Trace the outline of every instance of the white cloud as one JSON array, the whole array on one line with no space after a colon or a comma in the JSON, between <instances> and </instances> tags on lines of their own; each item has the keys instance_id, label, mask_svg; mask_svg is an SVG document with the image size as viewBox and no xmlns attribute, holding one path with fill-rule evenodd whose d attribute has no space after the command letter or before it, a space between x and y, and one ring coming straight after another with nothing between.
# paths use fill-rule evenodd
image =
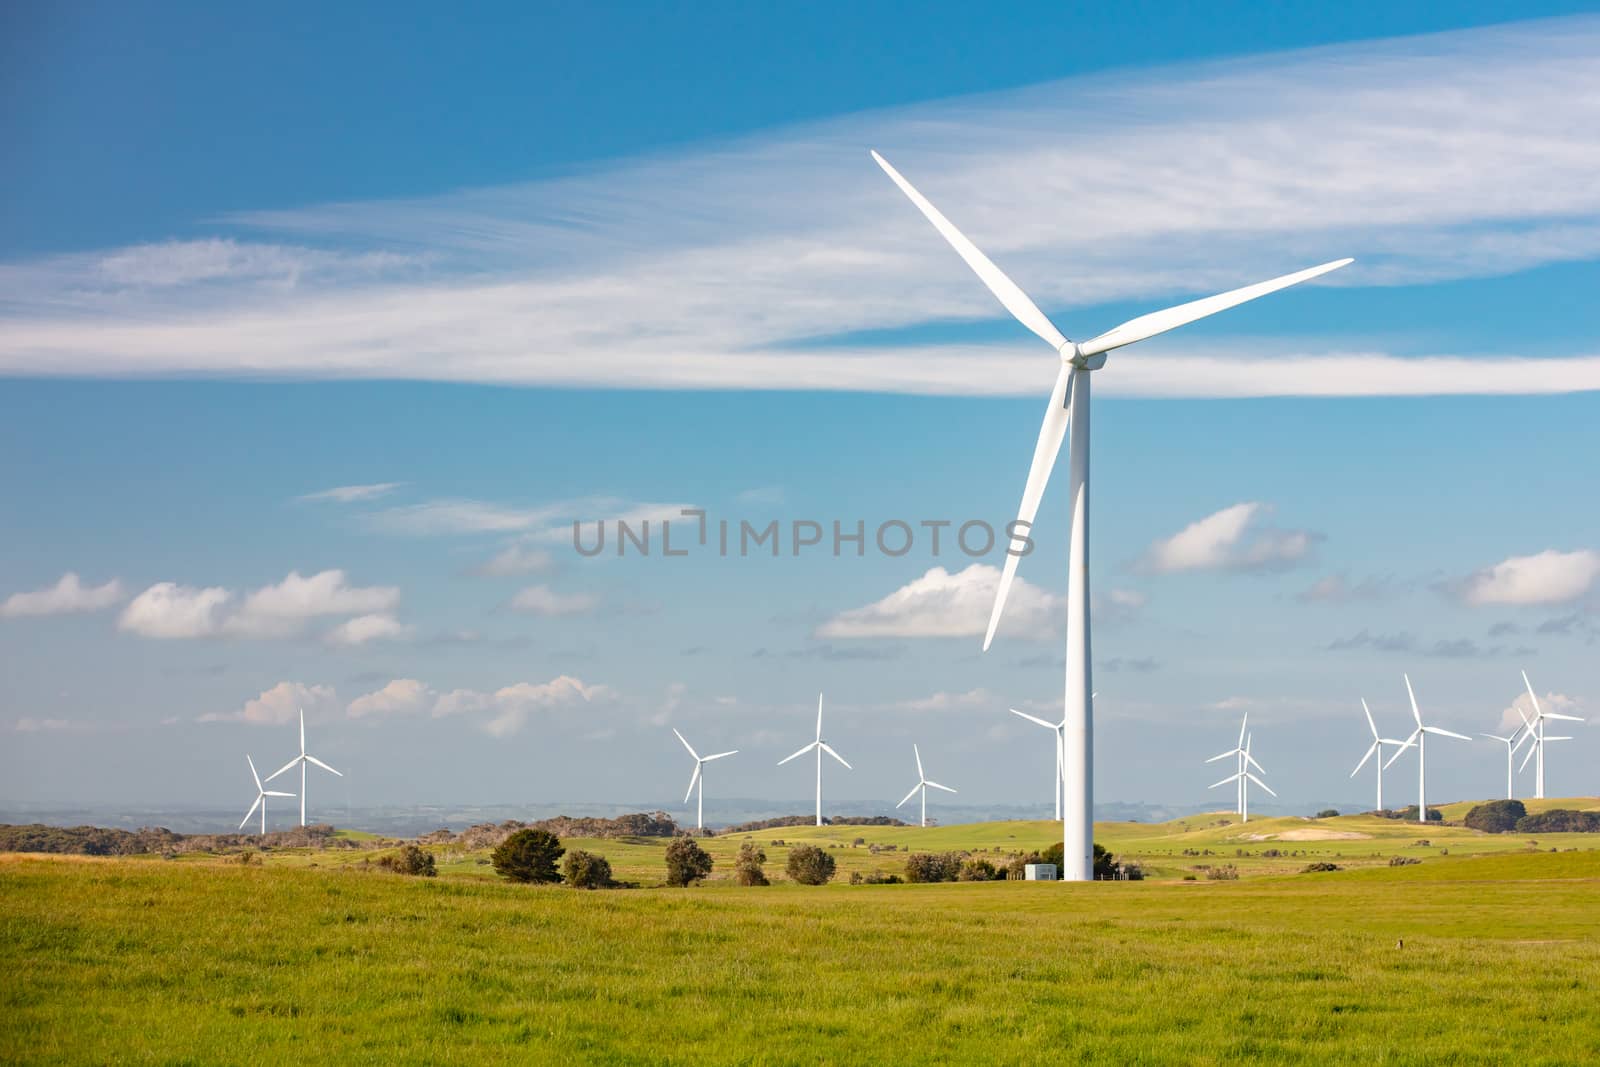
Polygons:
<instances>
[{"instance_id":1,"label":"white cloud","mask_svg":"<svg viewBox=\"0 0 1600 1067\"><path fill-rule=\"evenodd\" d=\"M1159 303L1229 287L1351 252L1361 259L1333 285L1402 285L1483 276L1600 257L1600 143L1583 132L1600 126L1600 19L1582 17L1089 77L830 120L523 185L242 216L234 224L305 240L305 246L235 239L158 244L0 267L8 311L0 323L0 373L415 378L636 388L777 388L1042 395L1052 370L1031 342L954 348L895 341L892 331L950 319L999 319L1003 314L864 154L876 143L1077 337L1114 325L1073 310L1111 302ZM1126 395L1350 395L1565 391L1600 388L1600 354L1528 361L1506 355L1402 359L1334 342L1275 344L1272 361L1214 342L1191 361L1152 353L1118 363L1101 388ZM1318 335L1342 321L1333 296L1299 293ZM868 331L881 331L889 344L828 344Z\"/></svg>"},{"instance_id":2,"label":"white cloud","mask_svg":"<svg viewBox=\"0 0 1600 1067\"><path fill-rule=\"evenodd\" d=\"M507 546L489 560L472 568L470 573L487 577L503 577L545 572L553 565L552 556L547 550L533 546L522 541L518 541Z\"/></svg>"},{"instance_id":3,"label":"white cloud","mask_svg":"<svg viewBox=\"0 0 1600 1067\"><path fill-rule=\"evenodd\" d=\"M536 585L522 589L511 599L509 606L512 610L543 617L564 617L590 613L599 605L598 597L588 593L561 594L544 585Z\"/></svg>"},{"instance_id":4,"label":"white cloud","mask_svg":"<svg viewBox=\"0 0 1600 1067\"><path fill-rule=\"evenodd\" d=\"M360 502L377 499L388 495L407 483L391 482L359 485L341 486L302 495L296 499L302 502L331 502L343 504Z\"/></svg>"},{"instance_id":5,"label":"white cloud","mask_svg":"<svg viewBox=\"0 0 1600 1067\"><path fill-rule=\"evenodd\" d=\"M341 623L326 634L324 640L331 645L351 647L363 645L374 641L391 640L409 636L412 628L399 622L391 613L376 613L358 616Z\"/></svg>"},{"instance_id":6,"label":"white cloud","mask_svg":"<svg viewBox=\"0 0 1600 1067\"><path fill-rule=\"evenodd\" d=\"M423 682L413 679L397 679L391 681L381 688L352 700L348 706L347 713L351 718L420 714L431 709L439 696Z\"/></svg>"},{"instance_id":7,"label":"white cloud","mask_svg":"<svg viewBox=\"0 0 1600 1067\"><path fill-rule=\"evenodd\" d=\"M401 594L396 587L356 587L349 585L344 570L332 569L306 577L293 570L279 583L262 587L249 593L238 611L222 621L222 632L253 637L285 637L299 633L309 620L320 617L391 612L398 603Z\"/></svg>"},{"instance_id":8,"label":"white cloud","mask_svg":"<svg viewBox=\"0 0 1600 1067\"><path fill-rule=\"evenodd\" d=\"M75 572L66 572L55 585L38 591L13 593L0 606L0 617L42 616L94 612L109 608L122 600L125 596L122 583L114 578L100 586L84 586Z\"/></svg>"},{"instance_id":9,"label":"white cloud","mask_svg":"<svg viewBox=\"0 0 1600 1067\"><path fill-rule=\"evenodd\" d=\"M964 692L938 691L926 697L900 701L890 706L892 710L927 713L1001 707L1001 702L985 688L975 688Z\"/></svg>"},{"instance_id":10,"label":"white cloud","mask_svg":"<svg viewBox=\"0 0 1600 1067\"><path fill-rule=\"evenodd\" d=\"M1200 570L1266 570L1291 565L1308 554L1320 535L1307 530L1285 530L1262 526L1260 520L1272 511L1271 506L1260 502L1245 502L1225 508L1192 523L1171 537L1154 542L1146 551L1140 562L1142 569L1160 573Z\"/></svg>"},{"instance_id":11,"label":"white cloud","mask_svg":"<svg viewBox=\"0 0 1600 1067\"><path fill-rule=\"evenodd\" d=\"M1501 712L1498 723L1499 730L1507 734L1524 726L1524 715L1530 720L1535 713L1534 703L1524 688ZM1571 715L1578 715L1582 709L1579 701L1565 693L1547 692L1539 697L1540 707L1546 712ZM1560 721L1552 722L1547 721L1545 729L1547 734L1554 736L1563 732L1553 727L1569 725Z\"/></svg>"},{"instance_id":12,"label":"white cloud","mask_svg":"<svg viewBox=\"0 0 1600 1067\"><path fill-rule=\"evenodd\" d=\"M436 701L433 711L435 717L478 714L489 716L482 724L484 730L497 737L507 736L520 730L531 715L542 712L571 710L614 698L614 692L605 685L589 685L574 677L562 675L549 682L538 684L523 682L491 692L457 689L444 694Z\"/></svg>"},{"instance_id":13,"label":"white cloud","mask_svg":"<svg viewBox=\"0 0 1600 1067\"><path fill-rule=\"evenodd\" d=\"M820 638L923 637L979 637L985 632L999 580L1000 569L984 564L973 564L954 574L935 566L918 578L876 602L841 613L818 627L814 635ZM1050 636L1061 600L1018 577L1010 589L1001 628L1012 635L1033 638Z\"/></svg>"},{"instance_id":14,"label":"white cloud","mask_svg":"<svg viewBox=\"0 0 1600 1067\"><path fill-rule=\"evenodd\" d=\"M196 588L169 582L161 582L151 586L132 600L123 611L118 623L119 629L145 637L163 639L179 639L211 636L218 632L218 616L233 594L221 587Z\"/></svg>"},{"instance_id":15,"label":"white cloud","mask_svg":"<svg viewBox=\"0 0 1600 1067\"><path fill-rule=\"evenodd\" d=\"M21 733L70 732L80 732L84 730L84 725L60 718L42 718L24 717L17 720L14 724L14 731Z\"/></svg>"},{"instance_id":16,"label":"white cloud","mask_svg":"<svg viewBox=\"0 0 1600 1067\"><path fill-rule=\"evenodd\" d=\"M335 690L330 686L284 681L263 692L236 711L207 713L200 716L198 722L237 721L260 725L278 725L296 721L299 710L304 710L309 720L324 713L338 713L338 702Z\"/></svg>"},{"instance_id":17,"label":"white cloud","mask_svg":"<svg viewBox=\"0 0 1600 1067\"><path fill-rule=\"evenodd\" d=\"M1495 604L1522 605L1563 603L1577 599L1587 593L1600 575L1600 552L1585 550L1562 552L1551 549L1533 555L1508 558L1470 576L1455 586L1460 596L1467 603L1477 605Z\"/></svg>"}]
</instances>

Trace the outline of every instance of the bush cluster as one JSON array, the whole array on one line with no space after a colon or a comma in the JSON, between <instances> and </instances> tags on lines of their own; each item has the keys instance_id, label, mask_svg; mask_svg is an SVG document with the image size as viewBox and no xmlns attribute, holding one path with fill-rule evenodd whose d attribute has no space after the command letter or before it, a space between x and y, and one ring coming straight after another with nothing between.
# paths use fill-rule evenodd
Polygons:
<instances>
[{"instance_id":1,"label":"bush cluster","mask_svg":"<svg viewBox=\"0 0 1600 1067\"><path fill-rule=\"evenodd\" d=\"M1417 858L1397 855L1390 858L1388 865L1394 867L1419 864L1421 860Z\"/></svg>"},{"instance_id":2,"label":"bush cluster","mask_svg":"<svg viewBox=\"0 0 1600 1067\"><path fill-rule=\"evenodd\" d=\"M741 886L765 886L770 884L763 867L767 858L765 852L753 842L745 842L741 847L735 862L735 883Z\"/></svg>"},{"instance_id":3,"label":"bush cluster","mask_svg":"<svg viewBox=\"0 0 1600 1067\"><path fill-rule=\"evenodd\" d=\"M786 866L787 874L796 882L807 885L823 885L831 879L835 871L835 859L824 850L814 845L801 844L794 847L789 854Z\"/></svg>"},{"instance_id":4,"label":"bush cluster","mask_svg":"<svg viewBox=\"0 0 1600 1067\"><path fill-rule=\"evenodd\" d=\"M437 876L435 857L433 853L414 844L406 844L397 851L380 857L376 862L377 866L403 875L427 877Z\"/></svg>"},{"instance_id":5,"label":"bush cluster","mask_svg":"<svg viewBox=\"0 0 1600 1067\"><path fill-rule=\"evenodd\" d=\"M495 848L491 856L491 863L498 874L515 882L539 884L553 883L560 880L557 863L565 851L556 835L545 830L525 828L511 834Z\"/></svg>"},{"instance_id":6,"label":"bush cluster","mask_svg":"<svg viewBox=\"0 0 1600 1067\"><path fill-rule=\"evenodd\" d=\"M1318 819L1338 817L1341 813L1336 809L1329 809L1320 810L1314 817Z\"/></svg>"},{"instance_id":7,"label":"bush cluster","mask_svg":"<svg viewBox=\"0 0 1600 1067\"><path fill-rule=\"evenodd\" d=\"M678 837L666 848L667 885L677 887L685 887L708 877L714 866L712 857L690 837Z\"/></svg>"},{"instance_id":8,"label":"bush cluster","mask_svg":"<svg viewBox=\"0 0 1600 1067\"><path fill-rule=\"evenodd\" d=\"M1515 829L1519 820L1527 815L1526 808L1520 800L1508 799L1494 801L1474 806L1465 817L1464 822L1467 827L1487 833L1501 833L1510 831Z\"/></svg>"},{"instance_id":9,"label":"bush cluster","mask_svg":"<svg viewBox=\"0 0 1600 1067\"><path fill-rule=\"evenodd\" d=\"M1554 809L1542 813L1527 815L1519 819L1515 825L1515 831L1522 833L1600 832L1600 812Z\"/></svg>"},{"instance_id":10,"label":"bush cluster","mask_svg":"<svg viewBox=\"0 0 1600 1067\"><path fill-rule=\"evenodd\" d=\"M849 880L849 884L856 885L902 884L903 880L900 875L876 871L864 873L859 871L852 871Z\"/></svg>"},{"instance_id":11,"label":"bush cluster","mask_svg":"<svg viewBox=\"0 0 1600 1067\"><path fill-rule=\"evenodd\" d=\"M1315 862L1308 865L1303 869L1302 873L1328 872L1342 870L1339 865L1329 862Z\"/></svg>"},{"instance_id":12,"label":"bush cluster","mask_svg":"<svg viewBox=\"0 0 1600 1067\"><path fill-rule=\"evenodd\" d=\"M574 850L567 853L563 865L563 876L566 884L575 888L594 889L605 888L613 884L611 868L605 857L582 850Z\"/></svg>"},{"instance_id":13,"label":"bush cluster","mask_svg":"<svg viewBox=\"0 0 1600 1067\"><path fill-rule=\"evenodd\" d=\"M907 857L904 872L905 881L911 883L931 883L955 881L959 874L963 857L958 853L948 852L946 853L913 853Z\"/></svg>"}]
</instances>

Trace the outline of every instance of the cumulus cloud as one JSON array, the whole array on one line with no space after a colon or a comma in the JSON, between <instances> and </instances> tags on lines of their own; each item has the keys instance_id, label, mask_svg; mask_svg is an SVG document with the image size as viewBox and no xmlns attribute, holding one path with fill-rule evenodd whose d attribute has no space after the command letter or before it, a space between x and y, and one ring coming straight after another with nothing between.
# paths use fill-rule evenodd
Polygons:
<instances>
[{"instance_id":1,"label":"cumulus cloud","mask_svg":"<svg viewBox=\"0 0 1600 1067\"><path fill-rule=\"evenodd\" d=\"M99 586L85 586L75 572L67 572L52 586L38 591L13 593L0 604L0 617L44 616L93 612L106 609L121 601L125 596L122 583L114 578Z\"/></svg>"},{"instance_id":2,"label":"cumulus cloud","mask_svg":"<svg viewBox=\"0 0 1600 1067\"><path fill-rule=\"evenodd\" d=\"M1525 689L1518 693L1501 712L1498 723L1500 729L1507 732L1520 728L1527 720L1531 720L1535 713L1534 702ZM1551 713L1582 716L1582 706L1576 698L1564 693L1550 691L1539 696L1539 705L1546 713ZM1556 726L1581 725L1547 721L1546 733L1557 734L1565 732L1551 729Z\"/></svg>"},{"instance_id":3,"label":"cumulus cloud","mask_svg":"<svg viewBox=\"0 0 1600 1067\"><path fill-rule=\"evenodd\" d=\"M437 700L437 694L427 684L415 679L395 679L376 691L365 694L352 700L346 710L350 718L379 717L420 714L430 710Z\"/></svg>"},{"instance_id":4,"label":"cumulus cloud","mask_svg":"<svg viewBox=\"0 0 1600 1067\"><path fill-rule=\"evenodd\" d=\"M441 695L435 703L432 713L435 717L462 715L483 715L482 729L494 736L501 737L516 733L534 714L578 709L611 699L616 695L605 685L590 685L575 677L563 675L545 683L539 684L524 682L488 692L459 688Z\"/></svg>"},{"instance_id":5,"label":"cumulus cloud","mask_svg":"<svg viewBox=\"0 0 1600 1067\"><path fill-rule=\"evenodd\" d=\"M411 632L411 628L400 622L391 614L375 613L355 617L336 626L325 635L324 640L331 645L350 647L362 645L375 641L392 640L408 636Z\"/></svg>"},{"instance_id":6,"label":"cumulus cloud","mask_svg":"<svg viewBox=\"0 0 1600 1067\"><path fill-rule=\"evenodd\" d=\"M336 713L338 709L337 695L331 686L284 681L263 692L234 711L205 713L198 718L202 722L235 721L259 725L285 724L297 720L298 711L304 709L309 720L325 713Z\"/></svg>"},{"instance_id":7,"label":"cumulus cloud","mask_svg":"<svg viewBox=\"0 0 1600 1067\"><path fill-rule=\"evenodd\" d=\"M386 496L407 483L389 482L358 485L340 486L302 495L296 499L302 502L329 502L345 504L374 500Z\"/></svg>"},{"instance_id":8,"label":"cumulus cloud","mask_svg":"<svg viewBox=\"0 0 1600 1067\"><path fill-rule=\"evenodd\" d=\"M585 593L562 594L544 585L534 585L521 590L509 601L509 606L513 611L544 617L565 617L588 614L598 606L599 600L596 595Z\"/></svg>"},{"instance_id":9,"label":"cumulus cloud","mask_svg":"<svg viewBox=\"0 0 1600 1067\"><path fill-rule=\"evenodd\" d=\"M229 591L220 587L191 587L172 582L162 582L151 586L133 599L124 610L118 622L119 629L145 637L161 639L182 639L212 636L218 632L220 612L233 596Z\"/></svg>"},{"instance_id":10,"label":"cumulus cloud","mask_svg":"<svg viewBox=\"0 0 1600 1067\"><path fill-rule=\"evenodd\" d=\"M1585 550L1565 552L1550 549L1533 555L1508 558L1450 585L1451 589L1466 603L1474 605L1527 605L1565 603L1580 598L1592 588L1600 574L1600 552Z\"/></svg>"},{"instance_id":11,"label":"cumulus cloud","mask_svg":"<svg viewBox=\"0 0 1600 1067\"><path fill-rule=\"evenodd\" d=\"M953 574L938 566L872 604L842 612L817 628L813 636L830 639L893 637L912 638L935 637L981 637L985 632L1001 573L997 567L975 563ZM1001 629L1015 636L1038 638L1050 635L1062 600L1020 578L1016 578L1009 592Z\"/></svg>"},{"instance_id":12,"label":"cumulus cloud","mask_svg":"<svg viewBox=\"0 0 1600 1067\"><path fill-rule=\"evenodd\" d=\"M1244 502L1223 509L1194 522L1170 537L1154 542L1139 560L1141 569L1159 573L1205 570L1260 571L1288 567L1305 558L1323 535L1307 530L1278 529L1264 525L1262 520L1273 511L1271 505L1259 502Z\"/></svg>"}]
</instances>

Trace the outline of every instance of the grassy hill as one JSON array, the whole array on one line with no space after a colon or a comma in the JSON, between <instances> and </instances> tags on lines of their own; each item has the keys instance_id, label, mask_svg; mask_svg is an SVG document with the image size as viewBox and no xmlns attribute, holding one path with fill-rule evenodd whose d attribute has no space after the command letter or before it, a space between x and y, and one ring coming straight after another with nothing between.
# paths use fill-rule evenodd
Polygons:
<instances>
[{"instance_id":1,"label":"grassy hill","mask_svg":"<svg viewBox=\"0 0 1600 1067\"><path fill-rule=\"evenodd\" d=\"M1593 1011L1592 979L1600 965L1600 851L1534 852L1512 840L1513 854L1431 858L1416 866L1291 875L1265 873L1230 882L1028 883L740 888L721 882L687 890L590 892L463 878L412 879L379 871L280 863L0 856L0 1049L8 1062L473 1062L834 1063L1026 1061L1233 1063L1572 1063L1600 1057L1600 1016ZM1015 823L847 834L919 845L1013 847L1052 824ZM1105 839L1173 847L1171 827L1103 827ZM1224 847L1242 828L1194 826L1176 839ZM1264 820L1248 831L1282 834L1305 820ZM1315 825L1368 828L1356 818ZM814 829L787 839L828 839Z\"/></svg>"}]
</instances>

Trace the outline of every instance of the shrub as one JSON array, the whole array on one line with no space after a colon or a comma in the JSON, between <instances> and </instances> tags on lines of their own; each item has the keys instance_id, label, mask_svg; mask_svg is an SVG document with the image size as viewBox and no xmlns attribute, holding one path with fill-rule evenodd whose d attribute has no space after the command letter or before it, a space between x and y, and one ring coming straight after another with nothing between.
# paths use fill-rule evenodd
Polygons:
<instances>
[{"instance_id":1,"label":"shrub","mask_svg":"<svg viewBox=\"0 0 1600 1067\"><path fill-rule=\"evenodd\" d=\"M414 844L406 844L396 852L383 856L376 861L378 866L404 875L427 877L436 877L435 857L433 853Z\"/></svg>"},{"instance_id":2,"label":"shrub","mask_svg":"<svg viewBox=\"0 0 1600 1067\"><path fill-rule=\"evenodd\" d=\"M667 885L677 887L684 887L708 877L713 868L713 859L690 837L680 837L673 840L666 849Z\"/></svg>"},{"instance_id":3,"label":"shrub","mask_svg":"<svg viewBox=\"0 0 1600 1067\"><path fill-rule=\"evenodd\" d=\"M1206 876L1208 880L1237 880L1239 876L1237 869L1232 865L1225 865L1208 869Z\"/></svg>"},{"instance_id":4,"label":"shrub","mask_svg":"<svg viewBox=\"0 0 1600 1067\"><path fill-rule=\"evenodd\" d=\"M1337 809L1330 809L1320 810L1314 817L1318 819L1337 817L1341 814Z\"/></svg>"},{"instance_id":5,"label":"shrub","mask_svg":"<svg viewBox=\"0 0 1600 1067\"><path fill-rule=\"evenodd\" d=\"M802 844L795 847L790 851L786 866L787 873L796 882L807 885L823 885L831 879L835 870L835 860L825 850L813 845Z\"/></svg>"},{"instance_id":6,"label":"shrub","mask_svg":"<svg viewBox=\"0 0 1600 1067\"><path fill-rule=\"evenodd\" d=\"M1330 862L1315 862L1305 867L1302 873L1310 873L1336 871L1342 870L1338 865Z\"/></svg>"},{"instance_id":7,"label":"shrub","mask_svg":"<svg viewBox=\"0 0 1600 1067\"><path fill-rule=\"evenodd\" d=\"M556 864L565 851L556 835L544 830L527 828L511 833L491 854L491 863L498 874L516 882L540 884L554 883L560 880Z\"/></svg>"},{"instance_id":8,"label":"shrub","mask_svg":"<svg viewBox=\"0 0 1600 1067\"><path fill-rule=\"evenodd\" d=\"M765 852L753 842L746 841L741 847L735 863L735 882L742 886L765 886L770 884L762 866L767 860Z\"/></svg>"},{"instance_id":9,"label":"shrub","mask_svg":"<svg viewBox=\"0 0 1600 1067\"><path fill-rule=\"evenodd\" d=\"M566 854L563 866L563 875L567 884L575 888L597 889L608 887L612 883L610 863L602 856L582 850L574 850Z\"/></svg>"},{"instance_id":10,"label":"shrub","mask_svg":"<svg viewBox=\"0 0 1600 1067\"><path fill-rule=\"evenodd\" d=\"M997 876L996 869L992 863L984 859L973 858L963 861L958 871L957 880L967 882L985 881L994 880Z\"/></svg>"},{"instance_id":11,"label":"shrub","mask_svg":"<svg viewBox=\"0 0 1600 1067\"><path fill-rule=\"evenodd\" d=\"M955 881L960 869L961 857L954 853L914 853L907 857L905 869L905 881L912 883L929 883Z\"/></svg>"},{"instance_id":12,"label":"shrub","mask_svg":"<svg viewBox=\"0 0 1600 1067\"><path fill-rule=\"evenodd\" d=\"M1404 808L1379 810L1369 813L1377 816L1402 821L1417 821L1418 815L1418 805L1410 805ZM1427 820L1431 822L1443 822L1443 815L1438 809L1429 808L1427 814Z\"/></svg>"},{"instance_id":13,"label":"shrub","mask_svg":"<svg viewBox=\"0 0 1600 1067\"><path fill-rule=\"evenodd\" d=\"M1515 825L1516 832L1523 833L1600 832L1600 812L1593 812L1564 809L1554 809L1539 814L1527 815L1519 819Z\"/></svg>"},{"instance_id":14,"label":"shrub","mask_svg":"<svg viewBox=\"0 0 1600 1067\"><path fill-rule=\"evenodd\" d=\"M864 874L859 871L853 871L850 876L848 884L853 885L901 884L903 880L899 875L875 871Z\"/></svg>"},{"instance_id":15,"label":"shrub","mask_svg":"<svg viewBox=\"0 0 1600 1067\"><path fill-rule=\"evenodd\" d=\"M1390 858L1388 866L1394 867L1419 864L1421 860L1417 858L1396 855Z\"/></svg>"}]
</instances>

